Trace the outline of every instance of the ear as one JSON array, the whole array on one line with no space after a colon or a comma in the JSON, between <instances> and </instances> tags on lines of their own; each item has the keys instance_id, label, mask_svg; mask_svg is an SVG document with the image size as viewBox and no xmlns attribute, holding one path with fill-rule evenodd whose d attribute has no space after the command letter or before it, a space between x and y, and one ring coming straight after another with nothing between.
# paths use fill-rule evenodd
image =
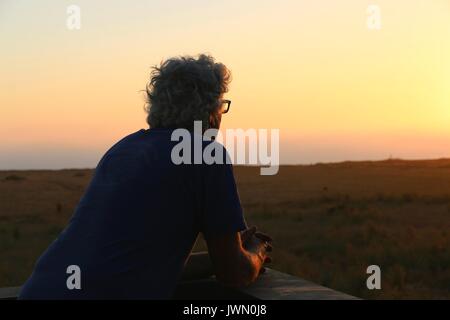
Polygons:
<instances>
[{"instance_id":1,"label":"ear","mask_svg":"<svg viewBox=\"0 0 450 320\"><path fill-rule=\"evenodd\" d=\"M209 118L209 124L208 122L209 126L208 129L211 128L215 128L217 123L217 118L216 120L215 115L214 113L210 113Z\"/></svg>"}]
</instances>

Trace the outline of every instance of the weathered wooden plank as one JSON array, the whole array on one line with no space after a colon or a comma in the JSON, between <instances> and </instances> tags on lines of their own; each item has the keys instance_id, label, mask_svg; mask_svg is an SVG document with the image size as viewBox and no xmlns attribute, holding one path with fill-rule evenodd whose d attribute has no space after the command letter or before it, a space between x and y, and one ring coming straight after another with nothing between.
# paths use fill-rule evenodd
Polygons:
<instances>
[{"instance_id":1,"label":"weathered wooden plank","mask_svg":"<svg viewBox=\"0 0 450 320\"><path fill-rule=\"evenodd\" d=\"M288 274L286 274L266 267L266 272L254 283L247 288L237 289L225 288L213 279L206 279L202 280L185 282L180 284L178 290L179 294L178 299L232 299L249 299L272 300L353 300L358 298L316 284ZM16 299L20 291L20 287L8 287L4 288L0 288L0 300Z\"/></svg>"},{"instance_id":2,"label":"weathered wooden plank","mask_svg":"<svg viewBox=\"0 0 450 320\"><path fill-rule=\"evenodd\" d=\"M255 298L263 300L354 300L359 298L327 288L291 275L268 268L266 268L266 272L254 283L248 287L241 290L245 293Z\"/></svg>"},{"instance_id":3,"label":"weathered wooden plank","mask_svg":"<svg viewBox=\"0 0 450 320\"><path fill-rule=\"evenodd\" d=\"M5 288L0 288L0 300L12 300L17 299L18 296L20 291L21 287L3 287Z\"/></svg>"}]
</instances>

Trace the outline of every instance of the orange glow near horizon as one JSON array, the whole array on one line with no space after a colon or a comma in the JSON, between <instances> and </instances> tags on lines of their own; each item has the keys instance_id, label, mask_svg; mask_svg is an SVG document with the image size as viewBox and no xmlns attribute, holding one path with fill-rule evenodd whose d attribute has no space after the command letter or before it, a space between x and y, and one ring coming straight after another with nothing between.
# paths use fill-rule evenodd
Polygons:
<instances>
[{"instance_id":1,"label":"orange glow near horizon","mask_svg":"<svg viewBox=\"0 0 450 320\"><path fill-rule=\"evenodd\" d=\"M209 53L232 70L233 78L227 98L232 100L231 112L223 117L223 128L279 128L281 136L281 163L302 163L386 158L390 156L405 158L427 158L450 157L450 4L444 0L357 1L244 1L137 1L132 4L122 1L76 1L81 9L82 30L70 31L66 28L66 8L72 1L3 1L0 5L1 69L0 86L0 169L19 168L53 168L94 166L103 152L124 135L146 127L143 92L151 66L170 56L188 54ZM368 30L366 7L373 2L381 8L382 28L378 31Z\"/></svg>"}]
</instances>

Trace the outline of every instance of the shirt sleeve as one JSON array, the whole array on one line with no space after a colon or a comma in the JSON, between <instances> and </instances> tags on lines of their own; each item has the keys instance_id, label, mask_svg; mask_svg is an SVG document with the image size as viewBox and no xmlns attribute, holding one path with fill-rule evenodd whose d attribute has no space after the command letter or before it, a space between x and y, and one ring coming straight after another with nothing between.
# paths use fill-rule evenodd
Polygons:
<instances>
[{"instance_id":1,"label":"shirt sleeve","mask_svg":"<svg viewBox=\"0 0 450 320\"><path fill-rule=\"evenodd\" d=\"M215 236L238 232L247 228L243 213L233 172L232 163L224 163L222 164L215 163L213 164L203 164L203 172L202 176L203 186L203 195L202 199L203 205L201 219L201 231L206 239ZM227 154L225 148L223 153Z\"/></svg>"}]
</instances>

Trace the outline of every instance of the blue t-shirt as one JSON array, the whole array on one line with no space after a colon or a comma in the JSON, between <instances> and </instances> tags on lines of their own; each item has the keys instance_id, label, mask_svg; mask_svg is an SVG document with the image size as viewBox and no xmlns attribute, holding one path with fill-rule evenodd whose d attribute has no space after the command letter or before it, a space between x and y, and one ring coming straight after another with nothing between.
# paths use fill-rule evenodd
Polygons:
<instances>
[{"instance_id":1,"label":"blue t-shirt","mask_svg":"<svg viewBox=\"0 0 450 320\"><path fill-rule=\"evenodd\" d=\"M236 187L231 164L174 164L171 159L171 150L179 142L171 141L171 129L142 129L120 140L102 158L88 187L67 227L37 261L34 271L23 287L19 298L24 299L166 299L171 297L197 237L200 232L207 238L222 234L241 231L246 228ZM68 273L67 268L72 265L78 266L80 270L81 289L69 290L66 281L73 273Z\"/></svg>"}]
</instances>

